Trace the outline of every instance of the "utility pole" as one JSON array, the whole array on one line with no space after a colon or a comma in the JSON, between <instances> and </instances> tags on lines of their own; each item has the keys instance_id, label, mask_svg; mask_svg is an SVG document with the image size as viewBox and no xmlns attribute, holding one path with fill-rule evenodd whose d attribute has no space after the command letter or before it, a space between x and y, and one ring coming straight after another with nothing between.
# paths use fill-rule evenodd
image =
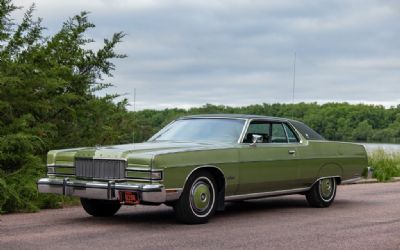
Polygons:
<instances>
[{"instance_id":1,"label":"utility pole","mask_svg":"<svg viewBox=\"0 0 400 250\"><path fill-rule=\"evenodd\" d=\"M136 121L135 117L136 119L136 88L134 88L133 107L133 115L134 125L132 129L132 135L133 139L132 137L133 144L134 146L132 147L135 147L134 142L135 138L134 140L135 135L134 131L135 129Z\"/></svg>"}]
</instances>

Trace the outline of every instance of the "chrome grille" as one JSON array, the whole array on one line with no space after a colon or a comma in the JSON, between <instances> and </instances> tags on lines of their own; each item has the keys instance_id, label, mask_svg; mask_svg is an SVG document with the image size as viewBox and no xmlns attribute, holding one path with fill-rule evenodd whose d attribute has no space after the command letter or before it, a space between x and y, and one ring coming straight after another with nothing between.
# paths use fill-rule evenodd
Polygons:
<instances>
[{"instance_id":1,"label":"chrome grille","mask_svg":"<svg viewBox=\"0 0 400 250\"><path fill-rule=\"evenodd\" d=\"M77 177L85 178L100 179L125 179L125 167L128 163L124 160L112 159L102 159L80 158L75 158L75 173Z\"/></svg>"}]
</instances>

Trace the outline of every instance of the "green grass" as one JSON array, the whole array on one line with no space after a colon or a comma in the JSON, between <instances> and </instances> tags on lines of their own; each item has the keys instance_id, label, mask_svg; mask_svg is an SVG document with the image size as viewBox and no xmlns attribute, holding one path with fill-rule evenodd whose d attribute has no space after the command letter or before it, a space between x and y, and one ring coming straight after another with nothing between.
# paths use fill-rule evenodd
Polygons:
<instances>
[{"instance_id":1,"label":"green grass","mask_svg":"<svg viewBox=\"0 0 400 250\"><path fill-rule=\"evenodd\" d=\"M378 149L370 154L368 157L368 164L373 167L374 171L373 172L373 177L377 179L378 181L383 182L389 181L395 177L400 177L400 153L388 153L381 149Z\"/></svg>"}]
</instances>

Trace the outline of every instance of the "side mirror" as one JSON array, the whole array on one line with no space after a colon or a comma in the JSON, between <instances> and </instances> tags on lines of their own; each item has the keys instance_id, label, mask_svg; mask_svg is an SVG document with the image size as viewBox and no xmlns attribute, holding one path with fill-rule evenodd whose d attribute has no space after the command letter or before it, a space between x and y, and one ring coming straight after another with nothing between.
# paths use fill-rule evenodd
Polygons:
<instances>
[{"instance_id":1,"label":"side mirror","mask_svg":"<svg viewBox=\"0 0 400 250\"><path fill-rule=\"evenodd\" d=\"M254 134L252 136L252 144L251 142L250 146L255 146L257 142L258 143L262 143L263 141L263 137L262 135Z\"/></svg>"}]
</instances>

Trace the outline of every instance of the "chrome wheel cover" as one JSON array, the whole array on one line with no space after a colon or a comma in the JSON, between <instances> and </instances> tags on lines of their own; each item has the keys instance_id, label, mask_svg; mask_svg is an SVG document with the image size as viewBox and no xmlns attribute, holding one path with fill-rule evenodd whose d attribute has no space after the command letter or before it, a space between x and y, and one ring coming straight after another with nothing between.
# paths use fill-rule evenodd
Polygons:
<instances>
[{"instance_id":1,"label":"chrome wheel cover","mask_svg":"<svg viewBox=\"0 0 400 250\"><path fill-rule=\"evenodd\" d=\"M321 179L319 182L319 192L321 197L324 201L329 202L333 197L335 192L336 186L335 179L333 178L328 178L324 179Z\"/></svg>"},{"instance_id":2,"label":"chrome wheel cover","mask_svg":"<svg viewBox=\"0 0 400 250\"><path fill-rule=\"evenodd\" d=\"M204 177L200 177L194 181L192 186L191 186L189 198L190 203L190 207L194 214L199 217L204 217L208 215L211 211L211 209L214 204L215 200L215 196L214 187L212 183L208 178Z\"/></svg>"}]
</instances>

